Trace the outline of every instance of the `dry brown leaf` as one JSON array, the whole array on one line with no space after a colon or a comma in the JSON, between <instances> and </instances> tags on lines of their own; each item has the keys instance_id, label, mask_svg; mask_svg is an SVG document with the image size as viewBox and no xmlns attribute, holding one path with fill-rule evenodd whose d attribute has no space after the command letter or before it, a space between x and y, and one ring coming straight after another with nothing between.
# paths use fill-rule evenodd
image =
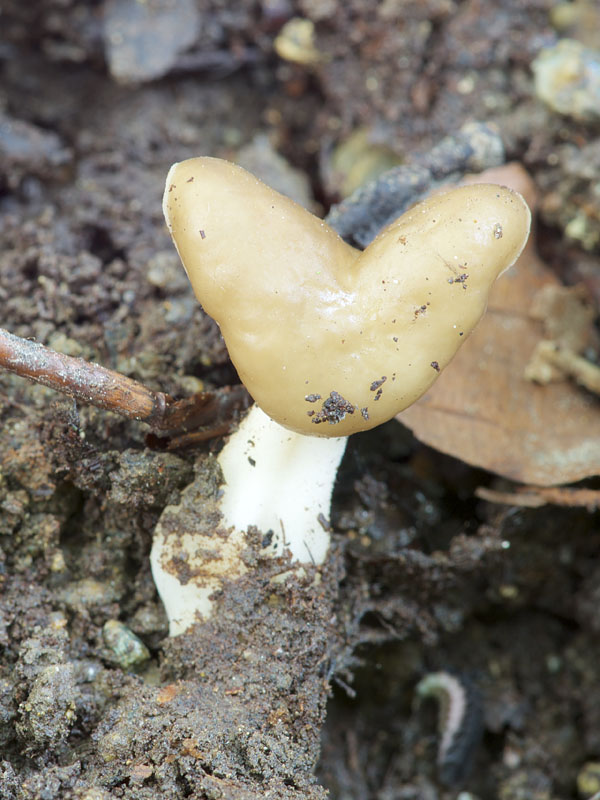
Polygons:
<instances>
[{"instance_id":1,"label":"dry brown leaf","mask_svg":"<svg viewBox=\"0 0 600 800\"><path fill-rule=\"evenodd\" d=\"M422 441L438 450L516 481L544 486L569 483L600 473L600 401L568 381L540 386L525 380L524 370L536 346L544 334L542 324L529 316L534 295L544 286L558 285L558 280L537 256L532 238L518 263L499 280L491 294L487 314L448 368L424 397L397 417ZM519 189L533 206L531 180L520 166L510 165L483 177Z\"/></svg>"}]
</instances>

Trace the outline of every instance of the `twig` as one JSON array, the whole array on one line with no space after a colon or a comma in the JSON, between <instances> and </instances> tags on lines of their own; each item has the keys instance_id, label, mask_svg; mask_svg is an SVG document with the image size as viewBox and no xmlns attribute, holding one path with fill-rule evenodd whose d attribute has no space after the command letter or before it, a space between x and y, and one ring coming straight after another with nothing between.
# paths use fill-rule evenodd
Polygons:
<instances>
[{"instance_id":1,"label":"twig","mask_svg":"<svg viewBox=\"0 0 600 800\"><path fill-rule=\"evenodd\" d=\"M471 122L466 124L458 131L442 140L428 152L412 157L407 163L391 169L357 189L353 194L331 209L325 220L339 235L352 245L362 248L366 247L382 229L418 201L423 199L434 189L458 180L467 172L479 172L490 167L498 166L504 162L504 149L499 133L486 123Z\"/></svg>"},{"instance_id":2,"label":"twig","mask_svg":"<svg viewBox=\"0 0 600 800\"><path fill-rule=\"evenodd\" d=\"M584 507L591 512L597 510L600 506L600 491L592 489L578 489L566 487L520 487L515 491L502 492L485 487L478 487L475 491L476 496L489 502L522 507L537 508L548 504L569 507Z\"/></svg>"},{"instance_id":3,"label":"twig","mask_svg":"<svg viewBox=\"0 0 600 800\"><path fill-rule=\"evenodd\" d=\"M179 401L164 393L152 391L142 384L117 372L88 361L58 353L39 343L24 339L0 328L0 366L20 376L25 377L81 401L116 413L124 417L145 422L158 432L185 432L212 425L196 438L201 439L224 432L224 416L233 417L234 411L248 406L248 395L243 387L236 387L218 392L203 392Z\"/></svg>"},{"instance_id":4,"label":"twig","mask_svg":"<svg viewBox=\"0 0 600 800\"><path fill-rule=\"evenodd\" d=\"M600 395L600 366L579 355L569 348L562 346L557 342L544 340L539 343L536 351L536 355L561 371L564 375L572 378L579 384L596 395Z\"/></svg>"}]
</instances>

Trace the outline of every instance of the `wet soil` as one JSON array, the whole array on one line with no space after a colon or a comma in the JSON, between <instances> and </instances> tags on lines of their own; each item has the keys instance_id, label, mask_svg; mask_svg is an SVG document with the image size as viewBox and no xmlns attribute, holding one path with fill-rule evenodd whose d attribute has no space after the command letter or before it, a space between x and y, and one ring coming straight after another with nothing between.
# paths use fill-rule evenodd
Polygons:
<instances>
[{"instance_id":1,"label":"wet soil","mask_svg":"<svg viewBox=\"0 0 600 800\"><path fill-rule=\"evenodd\" d=\"M597 512L497 507L475 499L474 490L495 478L423 448L396 421L352 438L338 479L332 511L334 544L328 565L280 583L271 579L286 566L260 556L260 535L246 555L249 572L223 589L213 621L172 640L149 570L152 532L162 511L196 480L200 519L210 519L220 481L213 454L220 441L168 454L147 448L144 426L71 401L7 373L0 373L0 796L7 800L289 798L346 800L473 797L509 800L591 797L600 787L600 684L598 673L600 614ZM161 194L170 163L203 153L232 159L259 133L268 133L277 150L309 179L313 204L325 213L337 197L327 176L332 149L349 133L366 124L400 159L428 149L468 120L496 123L509 159L521 160L553 200L545 206L543 247L562 278L584 279L598 298L599 257L564 241L561 197L577 189L576 203L595 225L597 202L584 175L573 168L573 148L593 147L597 131L549 112L534 96L530 60L556 36L547 18L552 0L426 0L422 2L275 0L229 4L217 0L160 4L165 18L152 46L115 63L119 40L102 22L125 26L132 3L43 0L30 4L6 0L0 30L0 324L19 336L34 338L62 352L96 361L176 397L238 382L215 324L199 310L162 221ZM485 732L464 780L456 787L442 786L436 764L435 707L414 705L414 686L424 674L439 669L470 679L482 692ZM313 20L317 63L297 65L276 56L272 40L293 15ZM106 635L106 622L124 623L118 643Z\"/></svg>"}]
</instances>

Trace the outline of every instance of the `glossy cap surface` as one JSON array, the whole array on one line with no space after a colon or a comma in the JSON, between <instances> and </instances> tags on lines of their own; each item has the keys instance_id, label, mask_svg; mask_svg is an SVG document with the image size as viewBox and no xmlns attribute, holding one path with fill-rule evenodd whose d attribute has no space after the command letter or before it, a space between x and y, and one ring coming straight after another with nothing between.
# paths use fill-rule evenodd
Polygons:
<instances>
[{"instance_id":1,"label":"glossy cap surface","mask_svg":"<svg viewBox=\"0 0 600 800\"><path fill-rule=\"evenodd\" d=\"M349 246L325 223L234 164L214 158L196 158L173 165L168 175L163 206L169 229L199 301L220 326L231 357L244 384L263 411L284 426L303 434L340 437L386 422L421 396L446 366L485 311L488 293L497 276L517 259L527 239L531 214L521 195L502 186L487 184L461 187L418 204L384 230L363 253Z\"/></svg>"}]
</instances>

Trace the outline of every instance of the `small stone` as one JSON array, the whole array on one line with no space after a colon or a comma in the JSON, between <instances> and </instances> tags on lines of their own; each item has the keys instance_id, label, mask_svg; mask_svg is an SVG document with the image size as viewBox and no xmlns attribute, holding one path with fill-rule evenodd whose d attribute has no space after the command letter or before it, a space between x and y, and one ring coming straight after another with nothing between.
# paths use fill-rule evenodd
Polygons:
<instances>
[{"instance_id":1,"label":"small stone","mask_svg":"<svg viewBox=\"0 0 600 800\"><path fill-rule=\"evenodd\" d=\"M92 787L86 791L82 796L81 794L80 800L110 800L110 795L104 789L96 787Z\"/></svg>"},{"instance_id":2,"label":"small stone","mask_svg":"<svg viewBox=\"0 0 600 800\"><path fill-rule=\"evenodd\" d=\"M152 776L154 771L150 765L146 764L137 764L131 767L129 775L131 780L135 782L142 782L146 780Z\"/></svg>"},{"instance_id":3,"label":"small stone","mask_svg":"<svg viewBox=\"0 0 600 800\"><path fill-rule=\"evenodd\" d=\"M315 22L333 18L338 11L336 0L301 0L300 7L305 15Z\"/></svg>"},{"instance_id":4,"label":"small stone","mask_svg":"<svg viewBox=\"0 0 600 800\"><path fill-rule=\"evenodd\" d=\"M105 644L114 654L117 662L123 669L128 670L132 669L147 661L150 657L150 652L144 643L128 628L124 624L117 620L108 620L103 627L103 636Z\"/></svg>"},{"instance_id":5,"label":"small stone","mask_svg":"<svg viewBox=\"0 0 600 800\"><path fill-rule=\"evenodd\" d=\"M176 254L169 251L159 251L150 258L148 263L147 278L150 283L157 288L165 290L171 295L175 292L189 291L189 283Z\"/></svg>"},{"instance_id":6,"label":"small stone","mask_svg":"<svg viewBox=\"0 0 600 800\"><path fill-rule=\"evenodd\" d=\"M60 138L56 133L42 128L25 121L13 118L0 111L0 173L6 180L10 188L18 186L25 177L31 177L61 179L68 174L68 167L73 159L73 152Z\"/></svg>"},{"instance_id":7,"label":"small stone","mask_svg":"<svg viewBox=\"0 0 600 800\"><path fill-rule=\"evenodd\" d=\"M588 762L583 765L577 776L577 787L579 795L583 798L591 798L600 792L600 762Z\"/></svg>"},{"instance_id":8,"label":"small stone","mask_svg":"<svg viewBox=\"0 0 600 800\"><path fill-rule=\"evenodd\" d=\"M91 577L68 583L61 592L61 599L70 607L76 609L86 608L108 604L113 602L119 597L114 586L107 582L101 582Z\"/></svg>"},{"instance_id":9,"label":"small stone","mask_svg":"<svg viewBox=\"0 0 600 800\"><path fill-rule=\"evenodd\" d=\"M553 110L582 122L592 122L600 119L600 51L587 48L578 41L570 39L562 39L555 46L543 49L532 63L535 80L535 89L537 96Z\"/></svg>"},{"instance_id":10,"label":"small stone","mask_svg":"<svg viewBox=\"0 0 600 800\"><path fill-rule=\"evenodd\" d=\"M69 356L78 357L85 355L83 347L77 342L75 340L68 337L62 332L56 331L48 338L48 346L52 349Z\"/></svg>"},{"instance_id":11,"label":"small stone","mask_svg":"<svg viewBox=\"0 0 600 800\"><path fill-rule=\"evenodd\" d=\"M20 719L16 725L16 729L20 737L25 741L32 740L39 746L55 746L59 743L65 741L75 720L76 714L75 700L76 692L73 664L68 662L48 666L42 669L34 680L27 699L20 704L18 710Z\"/></svg>"},{"instance_id":12,"label":"small stone","mask_svg":"<svg viewBox=\"0 0 600 800\"><path fill-rule=\"evenodd\" d=\"M150 81L167 74L173 66L178 56L195 42L200 31L200 13L193 0L173 0L149 3L132 0L109 0L104 6L104 44L110 72L115 80L124 84Z\"/></svg>"},{"instance_id":13,"label":"small stone","mask_svg":"<svg viewBox=\"0 0 600 800\"><path fill-rule=\"evenodd\" d=\"M297 64L307 66L316 64L326 59L325 55L316 48L315 41L314 23L310 20L298 17L294 17L284 25L274 42L274 48L277 54L284 60Z\"/></svg>"},{"instance_id":14,"label":"small stone","mask_svg":"<svg viewBox=\"0 0 600 800\"><path fill-rule=\"evenodd\" d=\"M177 383L182 389L185 395L191 395L205 391L205 385L203 381L197 377L192 375L184 375L177 378Z\"/></svg>"},{"instance_id":15,"label":"small stone","mask_svg":"<svg viewBox=\"0 0 600 800\"><path fill-rule=\"evenodd\" d=\"M365 183L375 180L384 172L400 164L403 159L389 147L377 131L364 127L358 127L336 145L329 157L325 156L323 170L329 193L339 193L342 198L347 197Z\"/></svg>"},{"instance_id":16,"label":"small stone","mask_svg":"<svg viewBox=\"0 0 600 800\"><path fill-rule=\"evenodd\" d=\"M236 160L238 164L254 174L264 182L290 198L304 207L310 209L314 207L314 201L309 180L306 174L295 168L280 154L275 149L269 137L263 133L256 134L252 141L239 150Z\"/></svg>"}]
</instances>

